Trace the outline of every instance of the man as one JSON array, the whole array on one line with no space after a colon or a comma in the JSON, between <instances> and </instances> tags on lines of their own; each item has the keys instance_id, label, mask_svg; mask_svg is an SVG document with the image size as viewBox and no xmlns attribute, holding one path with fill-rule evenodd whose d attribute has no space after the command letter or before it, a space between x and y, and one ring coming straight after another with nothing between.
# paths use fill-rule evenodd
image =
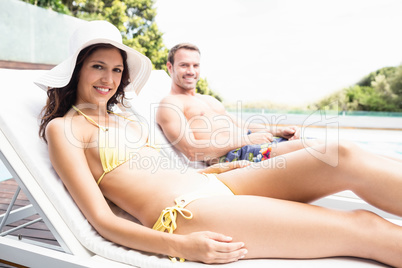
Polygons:
<instances>
[{"instance_id":1,"label":"man","mask_svg":"<svg viewBox=\"0 0 402 268\"><path fill-rule=\"evenodd\" d=\"M277 127L245 122L229 114L221 103L213 97L196 93L196 86L200 73L200 50L192 44L183 43L177 45L170 50L168 57L167 68L170 74L172 82L170 95L163 98L158 109L156 118L168 140L192 161L204 161L209 163L222 162L230 162L236 160L260 161L270 157L271 143L276 136L291 140L299 138L299 130L295 127Z\"/></svg>"}]
</instances>

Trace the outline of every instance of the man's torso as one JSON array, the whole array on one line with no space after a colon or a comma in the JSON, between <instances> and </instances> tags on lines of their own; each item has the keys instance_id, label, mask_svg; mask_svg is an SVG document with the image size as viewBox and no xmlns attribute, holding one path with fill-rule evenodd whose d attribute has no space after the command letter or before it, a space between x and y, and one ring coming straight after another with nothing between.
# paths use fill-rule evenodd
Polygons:
<instances>
[{"instance_id":1,"label":"man's torso","mask_svg":"<svg viewBox=\"0 0 402 268\"><path fill-rule=\"evenodd\" d=\"M210 96L196 94L195 96L177 95L180 99L183 105L183 112L191 128L196 139L207 139L215 141L219 141L224 143L229 142L238 136L240 137L245 134L243 129L239 128L227 113L222 103Z\"/></svg>"}]
</instances>

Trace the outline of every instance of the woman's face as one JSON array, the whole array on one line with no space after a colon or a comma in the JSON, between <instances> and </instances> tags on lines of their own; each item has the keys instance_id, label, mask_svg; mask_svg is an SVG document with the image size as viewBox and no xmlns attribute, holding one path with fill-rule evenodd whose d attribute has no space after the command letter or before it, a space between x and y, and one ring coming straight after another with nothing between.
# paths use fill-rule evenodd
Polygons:
<instances>
[{"instance_id":1,"label":"woman's face","mask_svg":"<svg viewBox=\"0 0 402 268\"><path fill-rule=\"evenodd\" d=\"M89 103L100 105L106 105L108 100L116 93L117 89L120 84L124 67L123 66L123 60L119 50L116 48L99 48L84 60L83 65L79 74L79 79L77 89L77 96L76 105L80 104Z\"/></svg>"}]
</instances>

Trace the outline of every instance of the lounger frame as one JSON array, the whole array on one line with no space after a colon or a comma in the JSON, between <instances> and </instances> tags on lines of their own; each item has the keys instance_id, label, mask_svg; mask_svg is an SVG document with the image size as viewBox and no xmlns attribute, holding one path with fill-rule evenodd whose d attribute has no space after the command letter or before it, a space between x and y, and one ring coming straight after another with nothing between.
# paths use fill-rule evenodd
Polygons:
<instances>
[{"instance_id":1,"label":"lounger frame","mask_svg":"<svg viewBox=\"0 0 402 268\"><path fill-rule=\"evenodd\" d=\"M71 232L50 201L35 180L7 139L2 131L0 131L0 159L4 164L18 185L17 191L21 189L32 204L13 212L9 206L9 216L2 214L0 218L6 225L37 213L41 216L36 221L42 219L60 245L60 247L40 243L23 238L19 240L5 232L0 238L0 259L4 259L8 261L29 267L56 267L60 268L65 267L73 268L77 267L112 267L133 267L126 265L109 261L93 254L83 247ZM25 226L19 226L20 229ZM15 196L19 194L16 192ZM12 206L12 200L10 205Z\"/></svg>"}]
</instances>

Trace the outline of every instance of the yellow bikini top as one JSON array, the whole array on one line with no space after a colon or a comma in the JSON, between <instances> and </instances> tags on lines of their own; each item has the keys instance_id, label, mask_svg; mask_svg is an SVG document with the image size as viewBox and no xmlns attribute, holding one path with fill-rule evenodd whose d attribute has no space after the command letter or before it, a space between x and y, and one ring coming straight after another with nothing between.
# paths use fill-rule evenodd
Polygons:
<instances>
[{"instance_id":1,"label":"yellow bikini top","mask_svg":"<svg viewBox=\"0 0 402 268\"><path fill-rule=\"evenodd\" d=\"M104 127L100 125L94 120L90 117L85 114L73 105L72 108L80 114L84 116L90 123L98 127L99 131L99 141L98 147L102 166L104 172L101 176L97 181L98 186L105 175L129 160L134 157L133 151L125 148L120 148L123 146L119 146L119 134L122 135L124 134L122 130L117 128L109 127ZM157 147L149 144L149 138L147 138L146 144L139 148L138 150L145 146L153 148L158 149ZM111 113L118 116L130 121L135 122L135 121L109 111Z\"/></svg>"}]
</instances>

